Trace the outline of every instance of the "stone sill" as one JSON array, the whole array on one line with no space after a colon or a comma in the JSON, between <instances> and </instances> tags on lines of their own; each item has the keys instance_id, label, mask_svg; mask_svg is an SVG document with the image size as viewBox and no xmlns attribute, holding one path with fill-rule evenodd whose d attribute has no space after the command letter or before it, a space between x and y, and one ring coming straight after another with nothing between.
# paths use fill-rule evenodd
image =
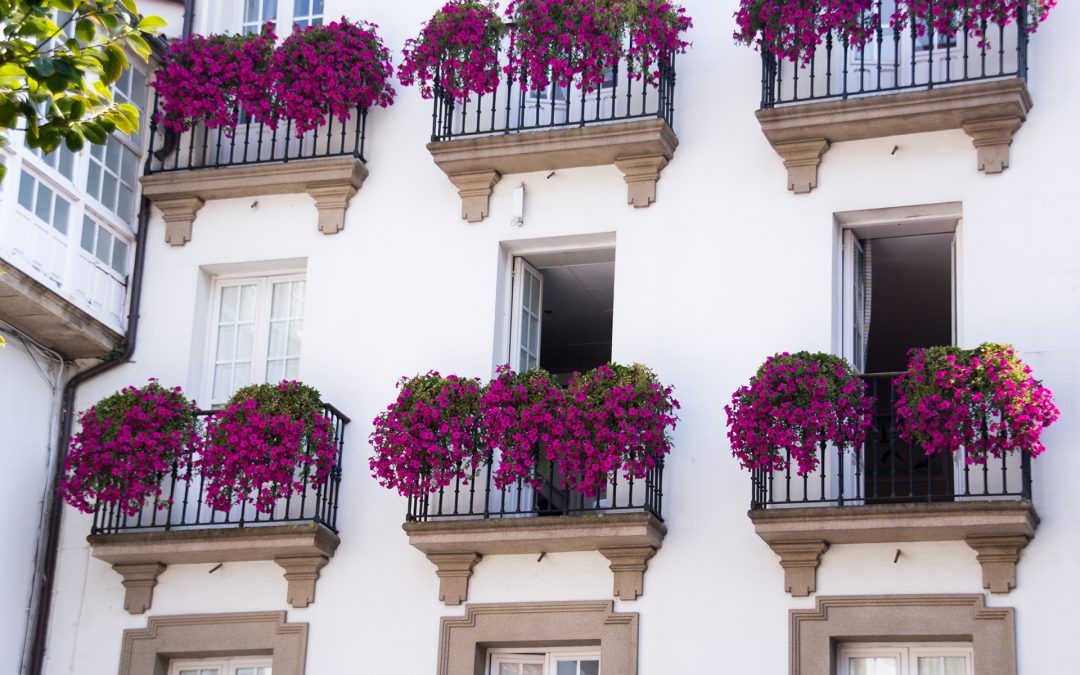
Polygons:
<instances>
[{"instance_id":1,"label":"stone sill","mask_svg":"<svg viewBox=\"0 0 1080 675\"><path fill-rule=\"evenodd\" d=\"M125 589L125 609L133 614L141 614L151 607L153 590L161 573L171 564L196 564L253 561L273 561L283 568L288 585L288 601L294 607L305 607L314 601L316 584L322 568L333 555L340 541L337 535L324 526L314 523L214 528L172 531L134 532L88 536L92 556L110 564L122 576Z\"/></svg>"},{"instance_id":2,"label":"stone sill","mask_svg":"<svg viewBox=\"0 0 1080 675\"><path fill-rule=\"evenodd\" d=\"M344 228L344 214L351 199L361 187L368 174L366 167L357 157L316 158L240 166L211 167L152 174L140 178L143 192L162 212L166 225L166 242L178 247L190 241L195 215L207 200L258 196L262 195L307 193L314 199L318 214L318 229L325 234L334 234Z\"/></svg>"},{"instance_id":3,"label":"stone sill","mask_svg":"<svg viewBox=\"0 0 1080 675\"><path fill-rule=\"evenodd\" d=\"M68 359L99 358L111 351L122 341L123 337L37 280L12 265L0 260L0 268L4 273L0 275L0 317L45 346L56 351Z\"/></svg>"},{"instance_id":4,"label":"stone sill","mask_svg":"<svg viewBox=\"0 0 1080 675\"><path fill-rule=\"evenodd\" d=\"M1031 501L996 500L831 507L795 507L752 510L748 514L758 536L780 556L780 564L785 569L785 589L794 596L806 596L816 590L816 572L821 556L831 545L929 541L963 541L975 550L983 571L983 586L994 593L1006 593L1016 586L1016 565L1021 551L1034 536L1039 518Z\"/></svg>"},{"instance_id":5,"label":"stone sill","mask_svg":"<svg viewBox=\"0 0 1080 675\"><path fill-rule=\"evenodd\" d=\"M506 174L609 165L614 165L621 171L628 186L628 203L639 208L647 207L656 200L656 186L660 173L672 157L679 140L668 124L659 118L645 120L588 125L581 127L521 132L429 143L427 147L436 163L458 189L462 200L462 218L470 222L479 222L489 214L489 199L495 184Z\"/></svg>"},{"instance_id":6,"label":"stone sill","mask_svg":"<svg viewBox=\"0 0 1080 675\"><path fill-rule=\"evenodd\" d=\"M823 155L833 143L906 134L962 129L971 137L978 154L977 169L989 174L1002 173L1009 165L1009 148L1014 134L1023 124L1033 104L1026 83L1021 77L993 81L942 86L931 90L864 96L845 100L786 105L756 112L763 133L783 160L788 172L788 188L798 194L810 192L817 184L817 171Z\"/></svg>"},{"instance_id":7,"label":"stone sill","mask_svg":"<svg viewBox=\"0 0 1080 675\"><path fill-rule=\"evenodd\" d=\"M485 555L538 554L561 552L596 551L608 558L614 575L614 595L624 600L634 600L643 593L643 581L648 561L660 547L667 530L664 524L653 515L645 513L619 513L615 514L463 520L404 523L403 528L408 535L410 544L425 554L436 567L440 582L439 599L448 605L459 605L467 599L468 583L474 566Z\"/></svg>"}]
</instances>

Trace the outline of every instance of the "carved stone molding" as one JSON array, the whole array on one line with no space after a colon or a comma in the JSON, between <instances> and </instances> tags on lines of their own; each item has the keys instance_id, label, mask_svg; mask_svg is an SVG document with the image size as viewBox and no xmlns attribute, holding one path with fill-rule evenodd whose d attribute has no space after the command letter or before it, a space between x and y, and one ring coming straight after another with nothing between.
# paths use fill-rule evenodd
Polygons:
<instances>
[{"instance_id":1,"label":"carved stone molding","mask_svg":"<svg viewBox=\"0 0 1080 675\"><path fill-rule=\"evenodd\" d=\"M112 569L121 575L125 591L124 608L131 614L141 614L151 607L152 603L153 591L157 584L157 579L166 568L165 564L155 563L138 563L134 564L115 564Z\"/></svg>"},{"instance_id":2,"label":"carved stone molding","mask_svg":"<svg viewBox=\"0 0 1080 675\"><path fill-rule=\"evenodd\" d=\"M665 121L657 118L637 121L476 137L429 143L428 148L435 162L458 188L462 199L462 218L475 223L487 216L491 190L501 177L508 174L582 167L613 165L621 170L628 185L628 203L638 208L646 207L656 200L656 183L662 170L673 156L679 140Z\"/></svg>"},{"instance_id":3,"label":"carved stone molding","mask_svg":"<svg viewBox=\"0 0 1080 675\"><path fill-rule=\"evenodd\" d=\"M1012 608L986 607L983 595L904 595L819 597L815 609L790 610L789 655L789 675L831 675L837 672L835 661L835 644L840 641L863 642L947 642L970 643L974 651L974 671L980 675L1017 675L1014 612Z\"/></svg>"},{"instance_id":4,"label":"carved stone molding","mask_svg":"<svg viewBox=\"0 0 1080 675\"><path fill-rule=\"evenodd\" d=\"M647 562L661 546L666 530L662 522L647 513L620 513L616 514L421 522L404 523L403 528L408 535L410 544L425 554L436 567L440 582L440 600L451 606L466 601L473 566L485 555L528 554L580 551L596 551L608 558L614 576L613 594L623 600L634 600L642 594Z\"/></svg>"},{"instance_id":5,"label":"carved stone molding","mask_svg":"<svg viewBox=\"0 0 1080 675\"><path fill-rule=\"evenodd\" d=\"M124 630L120 655L119 675L156 675L164 673L170 660L260 654L272 655L272 670L275 675L304 675L305 669L308 623L286 623L286 612L247 612L235 613L159 616L149 617L146 628Z\"/></svg>"},{"instance_id":6,"label":"carved stone molding","mask_svg":"<svg viewBox=\"0 0 1080 675\"><path fill-rule=\"evenodd\" d=\"M502 177L497 171L485 171L451 174L448 177L458 190L461 201L461 218L471 223L479 222L486 218L489 212L490 197L493 191L494 186Z\"/></svg>"},{"instance_id":7,"label":"carved stone molding","mask_svg":"<svg viewBox=\"0 0 1080 675\"><path fill-rule=\"evenodd\" d=\"M582 602L485 604L466 605L464 617L443 617L441 622L437 670L437 675L469 675L486 672L486 647L492 645L521 645L534 644L551 645L600 646L601 675L637 675L638 614L629 612L614 612L611 602L586 601Z\"/></svg>"},{"instance_id":8,"label":"carved stone molding","mask_svg":"<svg viewBox=\"0 0 1080 675\"><path fill-rule=\"evenodd\" d=\"M983 585L995 593L1006 593L1015 587L1015 567L1021 550L1034 535L1039 519L1031 501L994 501L956 502L797 508L780 508L753 510L748 514L759 537L778 554L785 573L785 589L794 596L804 596L816 591L816 570L822 556L829 546L841 544L929 541L964 541L979 553L977 558L983 567Z\"/></svg>"},{"instance_id":9,"label":"carved stone molding","mask_svg":"<svg viewBox=\"0 0 1080 675\"><path fill-rule=\"evenodd\" d=\"M978 553L976 557L982 568L983 587L992 593L999 594L1007 593L1016 587L1016 568L1022 550L1031 539L1025 535L1008 535L1004 536L983 535L969 537L964 541Z\"/></svg>"},{"instance_id":10,"label":"carved stone molding","mask_svg":"<svg viewBox=\"0 0 1080 675\"><path fill-rule=\"evenodd\" d=\"M756 114L764 134L788 167L788 187L797 194L811 191L816 185L816 174L821 155L834 143L907 134L962 129L972 138L978 156L977 169L989 174L1001 173L1008 165L1008 150L1013 136L1026 119L1033 104L1025 82L1021 77L1001 80L949 86L929 90L865 96L844 100L796 104L758 110ZM820 148L816 161L813 155L815 147Z\"/></svg>"},{"instance_id":11,"label":"carved stone molding","mask_svg":"<svg viewBox=\"0 0 1080 675\"><path fill-rule=\"evenodd\" d=\"M209 200L277 194L294 194L307 193L314 199L318 213L317 226L325 234L334 234L344 228L344 215L351 199L363 185L368 173L363 163L354 156L304 159L285 162L173 171L140 177L144 194L161 210L166 226L166 242L179 247L190 241L197 212Z\"/></svg>"},{"instance_id":12,"label":"carved stone molding","mask_svg":"<svg viewBox=\"0 0 1080 675\"><path fill-rule=\"evenodd\" d=\"M131 613L139 614L150 608L157 577L168 565L257 561L273 561L283 568L288 585L288 600L293 607L305 607L314 601L316 584L322 568L333 555L339 543L338 536L323 526L312 523L303 524L109 534L89 535L92 556L111 564L123 577L126 590L125 608Z\"/></svg>"}]
</instances>

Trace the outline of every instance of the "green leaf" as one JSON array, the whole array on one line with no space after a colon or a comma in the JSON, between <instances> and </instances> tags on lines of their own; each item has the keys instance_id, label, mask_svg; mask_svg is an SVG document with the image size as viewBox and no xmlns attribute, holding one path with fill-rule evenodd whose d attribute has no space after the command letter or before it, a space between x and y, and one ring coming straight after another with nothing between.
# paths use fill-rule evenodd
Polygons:
<instances>
[{"instance_id":1,"label":"green leaf","mask_svg":"<svg viewBox=\"0 0 1080 675\"><path fill-rule=\"evenodd\" d=\"M38 77L42 79L50 77L55 71L52 60L45 57L36 57L31 61L30 66L35 70Z\"/></svg>"},{"instance_id":2,"label":"green leaf","mask_svg":"<svg viewBox=\"0 0 1080 675\"><path fill-rule=\"evenodd\" d=\"M162 17L156 16L147 16L142 18L136 26L138 30L150 33L158 33L168 26L167 22Z\"/></svg>"},{"instance_id":3,"label":"green leaf","mask_svg":"<svg viewBox=\"0 0 1080 675\"><path fill-rule=\"evenodd\" d=\"M75 34L78 39L87 44L92 43L96 36L97 31L94 23L87 19L79 19L76 24Z\"/></svg>"},{"instance_id":4,"label":"green leaf","mask_svg":"<svg viewBox=\"0 0 1080 675\"><path fill-rule=\"evenodd\" d=\"M138 14L138 9L137 11L135 0L120 0L123 6L130 12L136 15Z\"/></svg>"},{"instance_id":5,"label":"green leaf","mask_svg":"<svg viewBox=\"0 0 1080 675\"><path fill-rule=\"evenodd\" d=\"M74 129L67 134L66 134L64 139L66 147L73 152L79 152L84 146L84 137L76 130Z\"/></svg>"},{"instance_id":6,"label":"green leaf","mask_svg":"<svg viewBox=\"0 0 1080 675\"><path fill-rule=\"evenodd\" d=\"M80 130L86 138L92 143L100 145L106 142L107 135L100 124L96 122L89 121L80 125Z\"/></svg>"},{"instance_id":7,"label":"green leaf","mask_svg":"<svg viewBox=\"0 0 1080 675\"><path fill-rule=\"evenodd\" d=\"M115 44L109 44L104 47L104 53L105 59L103 59L104 75L103 79L106 84L110 84L118 80L122 74L123 70L128 64L122 48Z\"/></svg>"},{"instance_id":8,"label":"green leaf","mask_svg":"<svg viewBox=\"0 0 1080 675\"><path fill-rule=\"evenodd\" d=\"M151 53L151 48L144 38L138 33L132 32L126 38L128 45L145 61L147 61Z\"/></svg>"}]
</instances>

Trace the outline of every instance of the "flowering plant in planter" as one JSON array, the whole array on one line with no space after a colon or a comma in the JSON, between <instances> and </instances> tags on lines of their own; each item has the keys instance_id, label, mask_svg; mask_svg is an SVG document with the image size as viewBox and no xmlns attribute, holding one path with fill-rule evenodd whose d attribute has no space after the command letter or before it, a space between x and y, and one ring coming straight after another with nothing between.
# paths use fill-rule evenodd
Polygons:
<instances>
[{"instance_id":1,"label":"flowering plant in planter","mask_svg":"<svg viewBox=\"0 0 1080 675\"><path fill-rule=\"evenodd\" d=\"M285 499L308 488L316 490L325 484L336 462L336 448L329 420L323 415L323 406L318 390L294 381L284 381L278 384L249 385L238 390L209 424L207 443L197 464L206 482L206 504L216 510L227 511L235 504L251 501L258 512L271 513L277 499Z\"/></svg>"},{"instance_id":2,"label":"flowering plant in planter","mask_svg":"<svg viewBox=\"0 0 1080 675\"><path fill-rule=\"evenodd\" d=\"M982 38L985 24L1006 25L1023 17L1027 31L1034 32L1047 17L1051 9L1057 4L1057 0L898 0L896 10L891 17L891 26L903 28L914 22L917 35L924 36L931 25L935 33L951 37L961 32Z\"/></svg>"},{"instance_id":3,"label":"flowering plant in planter","mask_svg":"<svg viewBox=\"0 0 1080 675\"><path fill-rule=\"evenodd\" d=\"M787 59L794 62L807 62L828 34L833 33L840 42L857 47L865 44L873 37L877 22L874 0L741 0L739 9L735 14L737 26L734 36L737 41L770 53L779 59Z\"/></svg>"},{"instance_id":4,"label":"flowering plant in planter","mask_svg":"<svg viewBox=\"0 0 1080 675\"><path fill-rule=\"evenodd\" d=\"M93 513L96 503L116 506L125 515L136 515L151 498L158 508L164 508L172 500L162 497L161 483L170 470L180 471L188 466L190 456L199 449L201 435L196 406L184 396L179 388L167 389L153 380L143 388L128 387L102 399L79 416L80 429L73 437L65 462L65 475L58 489L68 503L83 512Z\"/></svg>"},{"instance_id":5,"label":"flowering plant in planter","mask_svg":"<svg viewBox=\"0 0 1080 675\"><path fill-rule=\"evenodd\" d=\"M548 372L536 369L517 374L507 365L498 369L495 379L486 386L480 401L481 413L480 434L484 447L500 451L499 463L493 473L495 486L502 488L521 480L534 487L540 487L542 481L537 471L542 446L549 447L553 439L561 434L564 394L557 382Z\"/></svg>"},{"instance_id":6,"label":"flowering plant in planter","mask_svg":"<svg viewBox=\"0 0 1080 675\"><path fill-rule=\"evenodd\" d=\"M1050 391L1032 376L1030 368L1020 360L1011 346L985 343L973 350L963 350L957 347L935 347L911 350L907 373L896 378L897 406L897 430L902 439L922 446L927 456L964 449L967 463L985 463L988 456L999 457L1006 453L1024 451L1035 457L1046 449L1040 439L1042 429L1055 421L1059 415Z\"/></svg>"},{"instance_id":7,"label":"flowering plant in planter","mask_svg":"<svg viewBox=\"0 0 1080 675\"><path fill-rule=\"evenodd\" d=\"M641 364L628 365L608 364L574 377L567 389L562 422L562 433L553 435L549 452L556 462L568 488L576 490L587 498L595 497L616 472L622 471L627 478L643 479L670 451L671 445L667 431L677 425L679 402L672 397L673 389L660 383L653 372Z\"/></svg>"},{"instance_id":8,"label":"flowering plant in planter","mask_svg":"<svg viewBox=\"0 0 1080 675\"><path fill-rule=\"evenodd\" d=\"M376 32L377 26L368 22L354 23L343 17L340 21L295 31L275 50L271 63L274 102L272 106L279 116L292 120L298 135L324 124L328 114L346 121L354 108L387 107L392 104L395 92L389 81L393 72L389 52Z\"/></svg>"},{"instance_id":9,"label":"flowering plant in planter","mask_svg":"<svg viewBox=\"0 0 1080 675\"><path fill-rule=\"evenodd\" d=\"M729 428L728 435L734 455L746 469L784 470L788 465L788 457L796 462L799 476L812 472L819 464L819 445L831 443L843 448L861 446L871 425L872 398L867 397L865 385L846 361L830 354L802 352L791 354L785 352L769 357L746 386L741 387L733 394L731 403L725 407Z\"/></svg>"},{"instance_id":10,"label":"flowering plant in planter","mask_svg":"<svg viewBox=\"0 0 1080 675\"><path fill-rule=\"evenodd\" d=\"M560 86L568 86L576 80L578 87L591 92L601 86L608 71L616 67L621 57L624 25L618 3L607 0L512 0L505 14L512 21L510 57L507 73L517 77L522 85L532 90L544 90L553 82Z\"/></svg>"},{"instance_id":11,"label":"flowering plant in planter","mask_svg":"<svg viewBox=\"0 0 1080 675\"><path fill-rule=\"evenodd\" d=\"M681 35L693 26L692 19L686 14L685 9L666 0L621 0L623 18L629 28L630 40L626 56L631 74L636 77L643 77L651 83L659 74L659 66L673 55L685 53L690 44Z\"/></svg>"},{"instance_id":12,"label":"flowering plant in planter","mask_svg":"<svg viewBox=\"0 0 1080 675\"><path fill-rule=\"evenodd\" d=\"M504 23L491 2L483 0L450 0L423 26L418 37L407 40L403 52L403 60L398 69L399 81L406 86L419 82L422 98L430 99L438 92L454 101L467 102L473 93L482 95L494 91L499 83L498 47L506 31Z\"/></svg>"},{"instance_id":13,"label":"flowering plant in planter","mask_svg":"<svg viewBox=\"0 0 1080 675\"><path fill-rule=\"evenodd\" d=\"M372 474L382 486L395 489L405 497L421 497L449 484L456 478L467 479L489 456L478 443L481 388L478 380L451 375L444 377L433 371L423 375L401 380L398 384L399 392L396 401L374 420L374 429L369 439L375 451L369 463Z\"/></svg>"},{"instance_id":14,"label":"flowering plant in planter","mask_svg":"<svg viewBox=\"0 0 1080 675\"><path fill-rule=\"evenodd\" d=\"M223 127L230 130L236 126L240 107L255 113L266 110L266 93L270 87L268 68L276 39L272 24L267 24L261 33L244 36L236 35L195 36L171 43L168 59L155 75L154 84L160 100L160 122L168 129L180 133L201 122L211 128Z\"/></svg>"}]
</instances>

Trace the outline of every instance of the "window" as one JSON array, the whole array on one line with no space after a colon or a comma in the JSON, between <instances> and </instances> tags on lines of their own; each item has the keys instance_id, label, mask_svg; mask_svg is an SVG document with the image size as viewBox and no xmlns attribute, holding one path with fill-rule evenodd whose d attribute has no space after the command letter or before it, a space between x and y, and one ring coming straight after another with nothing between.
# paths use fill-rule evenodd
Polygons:
<instances>
[{"instance_id":1,"label":"window","mask_svg":"<svg viewBox=\"0 0 1080 675\"><path fill-rule=\"evenodd\" d=\"M275 382L298 377L302 330L305 281L302 275L279 275L274 276L219 279L214 292L211 345L210 399L213 404L223 403L237 388L258 382Z\"/></svg>"},{"instance_id":2,"label":"window","mask_svg":"<svg viewBox=\"0 0 1080 675\"><path fill-rule=\"evenodd\" d=\"M137 173L138 153L114 135L108 137L105 145L92 145L90 153L90 161L87 173L87 192L126 223L130 224L134 218L134 198Z\"/></svg>"},{"instance_id":3,"label":"window","mask_svg":"<svg viewBox=\"0 0 1080 675\"><path fill-rule=\"evenodd\" d=\"M295 28L300 29L323 25L324 0L294 0L293 7L293 23Z\"/></svg>"},{"instance_id":4,"label":"window","mask_svg":"<svg viewBox=\"0 0 1080 675\"><path fill-rule=\"evenodd\" d=\"M169 675L272 675L272 659L264 657L253 658L246 657L242 658L223 658L192 660L177 660L170 663Z\"/></svg>"},{"instance_id":5,"label":"window","mask_svg":"<svg viewBox=\"0 0 1080 675\"><path fill-rule=\"evenodd\" d=\"M95 258L106 268L111 270L122 277L126 275L129 243L106 227L87 215L84 215L80 242L82 249Z\"/></svg>"},{"instance_id":6,"label":"window","mask_svg":"<svg viewBox=\"0 0 1080 675\"><path fill-rule=\"evenodd\" d=\"M19 187L18 202L21 206L42 222L50 226L60 234L68 233L68 227L71 203L34 175L24 170L21 174Z\"/></svg>"},{"instance_id":7,"label":"window","mask_svg":"<svg viewBox=\"0 0 1080 675\"><path fill-rule=\"evenodd\" d=\"M148 91L146 75L136 68L132 67L123 70L120 78L112 85L112 89L115 101L119 103L128 103L135 106L140 111L140 120L145 117L144 113L146 108ZM139 147L139 135L138 130L130 137L132 143Z\"/></svg>"},{"instance_id":8,"label":"window","mask_svg":"<svg viewBox=\"0 0 1080 675\"><path fill-rule=\"evenodd\" d=\"M277 17L277 0L244 0L244 7L242 27L241 31L244 35L260 33L265 22L276 21Z\"/></svg>"},{"instance_id":9,"label":"window","mask_svg":"<svg viewBox=\"0 0 1080 675\"><path fill-rule=\"evenodd\" d=\"M973 675L973 650L971 646L952 643L938 644L864 644L854 643L839 645L837 661L837 675Z\"/></svg>"},{"instance_id":10,"label":"window","mask_svg":"<svg viewBox=\"0 0 1080 675\"><path fill-rule=\"evenodd\" d=\"M63 143L55 150L46 154L40 149L30 149L30 152L41 159L44 164L69 180L73 180L75 163L77 158L77 154L68 149Z\"/></svg>"},{"instance_id":11,"label":"window","mask_svg":"<svg viewBox=\"0 0 1080 675\"><path fill-rule=\"evenodd\" d=\"M611 360L615 262L613 249L543 253L514 257L510 329L510 347L507 360L518 372L541 366L564 381L575 371L584 372Z\"/></svg>"},{"instance_id":12,"label":"window","mask_svg":"<svg viewBox=\"0 0 1080 675\"><path fill-rule=\"evenodd\" d=\"M500 650L489 650L489 660L488 675L600 675L600 652L594 649L584 650L579 649L533 650Z\"/></svg>"}]
</instances>

